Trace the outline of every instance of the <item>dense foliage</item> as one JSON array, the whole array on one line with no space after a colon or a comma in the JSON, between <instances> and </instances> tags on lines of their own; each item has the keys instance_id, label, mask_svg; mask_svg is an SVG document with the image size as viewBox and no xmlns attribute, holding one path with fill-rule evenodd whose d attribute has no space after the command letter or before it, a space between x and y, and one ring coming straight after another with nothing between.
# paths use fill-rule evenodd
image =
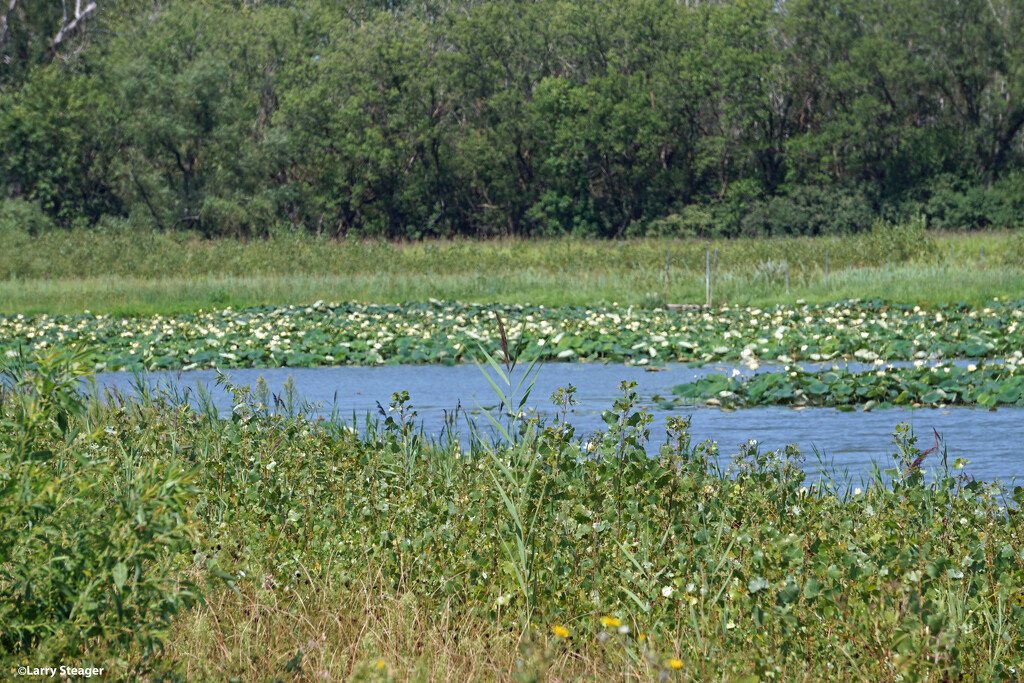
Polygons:
<instances>
[{"instance_id":1,"label":"dense foliage","mask_svg":"<svg viewBox=\"0 0 1024 683\"><path fill-rule=\"evenodd\" d=\"M701 399L712 404L730 407L762 405L829 406L845 409L862 406L867 410L895 405L975 405L983 407L1008 406L1024 406L1024 374L1019 366L1022 351L1018 351L1000 363L969 363L964 366L945 363L928 366L917 360L914 367L898 367L882 364L873 370L857 372L835 366L817 371L788 365L782 371L759 374L742 379L715 374L672 388L674 393L686 400Z\"/></svg>"},{"instance_id":2,"label":"dense foliage","mask_svg":"<svg viewBox=\"0 0 1024 683\"><path fill-rule=\"evenodd\" d=\"M207 235L259 235L282 227L326 234L411 238L456 235L703 235L839 233L869 227L875 219L923 214L931 227L1018 227L1024 211L1024 46L1024 11L1019 1L747 0L683 3L674 0L358 2L335 0L266 3L104 0L56 45L53 38L68 22L69 3L14 1L0 15L0 221L41 228L127 221L134 227L193 228Z\"/></svg>"},{"instance_id":3,"label":"dense foliage","mask_svg":"<svg viewBox=\"0 0 1024 683\"><path fill-rule=\"evenodd\" d=\"M524 358L555 361L706 362L725 360L755 366L761 362L823 361L839 357L861 361L1004 357L1020 350L1024 310L1021 302L993 301L982 309L950 304L931 309L873 301L852 301L826 305L777 306L765 309L744 307L674 311L612 307L488 305L437 302L397 305L315 303L310 306L263 307L236 311L230 309L173 316L122 317L90 314L59 316L0 315L0 352L14 358L22 350L29 352L73 344L91 350L100 368L133 370L223 367L259 367L417 363L452 363L474 360L479 343L492 352L499 346L493 315L498 311L507 321L508 338L523 345Z\"/></svg>"},{"instance_id":4,"label":"dense foliage","mask_svg":"<svg viewBox=\"0 0 1024 683\"><path fill-rule=\"evenodd\" d=\"M386 419L361 437L351 428L269 413L267 393L234 386L235 408L229 420L194 411L166 396L84 403L60 377L77 375L66 354L17 364L18 390L2 396L0 444L5 560L0 566L3 665L51 652L101 665L115 663L114 676L129 680L140 667L199 678L348 678L358 657L375 656L401 625L378 625L375 639L342 640L358 611L378 612L398 602L412 610L411 627L424 636L439 622L455 623L454 639L526 633L518 673L531 680L551 670L566 678L587 659L599 659L604 677L628 674L659 680L958 680L1016 680L1024 663L1024 545L1018 509L1024 493L958 476L956 462L926 479L915 439L904 424L897 428L893 466L863 490L825 480L807 487L798 450L762 454L752 442L737 455L727 473L715 471L716 445L691 445L687 419L670 420L668 444L658 453L645 453L650 415L635 411L637 397L629 383L606 415L607 433L584 446L563 418L574 402L571 386L553 396L562 416L548 426L509 421L506 441L460 449L456 430L445 443L428 445L417 430L407 395L396 394ZM186 617L168 635L165 619L188 604L178 587L158 600L154 588L191 576L219 606L215 625L197 626L196 647L221 633L216 657L145 646L181 641L193 621ZM344 606L318 640L283 651L273 637L243 636L248 625L294 611L318 620L308 605ZM381 661L377 679L412 676L405 660ZM481 661L474 678L491 680L514 673ZM63 557L37 547L80 540L84 545ZM224 656L238 639L258 645L250 657ZM343 653L331 670L320 669L319 652Z\"/></svg>"}]
</instances>

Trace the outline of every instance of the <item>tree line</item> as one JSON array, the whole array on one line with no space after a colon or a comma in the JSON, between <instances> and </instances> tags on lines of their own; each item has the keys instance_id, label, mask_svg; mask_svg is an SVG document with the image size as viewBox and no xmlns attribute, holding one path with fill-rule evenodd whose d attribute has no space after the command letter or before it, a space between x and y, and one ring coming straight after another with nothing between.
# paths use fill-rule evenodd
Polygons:
<instances>
[{"instance_id":1,"label":"tree line","mask_svg":"<svg viewBox=\"0 0 1024 683\"><path fill-rule=\"evenodd\" d=\"M688 0L435 0L424 2L163 0L3 1L0 12L0 220L32 229L125 224L131 229L196 230L208 236L254 236L284 229L366 237L724 235L822 234L858 230L878 220L923 215L932 227L1020 227L1024 209L1024 0Z\"/></svg>"}]
</instances>

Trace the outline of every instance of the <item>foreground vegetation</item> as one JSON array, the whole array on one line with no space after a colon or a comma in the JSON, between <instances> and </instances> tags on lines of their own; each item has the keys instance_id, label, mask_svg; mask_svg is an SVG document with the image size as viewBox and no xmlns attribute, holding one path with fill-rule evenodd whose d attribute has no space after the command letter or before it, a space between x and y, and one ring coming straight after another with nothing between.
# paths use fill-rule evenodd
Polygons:
<instances>
[{"instance_id":1,"label":"foreground vegetation","mask_svg":"<svg viewBox=\"0 0 1024 683\"><path fill-rule=\"evenodd\" d=\"M899 225L881 223L863 234L842 237L705 240L650 239L621 241L567 240L438 241L401 244L282 235L260 240L203 240L190 233L156 233L132 230L31 232L23 220L5 229L0 219L0 313L103 313L133 315L191 313L201 309L274 305L308 305L317 300L393 303L434 299L556 306L611 304L652 307L664 304L706 303L705 266L709 252L715 267L713 302L760 306L804 300L820 304L848 298L878 298L912 304L966 302L979 305L995 296L1024 299L1024 232L937 233L925 230L920 219Z\"/></svg>"},{"instance_id":2,"label":"foreground vegetation","mask_svg":"<svg viewBox=\"0 0 1024 683\"><path fill-rule=\"evenodd\" d=\"M229 0L98 0L71 8L58 0L6 0L0 20L0 205L51 226L129 225L132 229L193 229L205 235L262 235L281 227L310 233L412 239L456 236L575 236L841 234L867 229L879 217L901 220L922 213L930 226L943 228L1020 227L1024 208L1024 75L1015 65L1024 62L1024 13L1019 2L905 0L897 5L883 0L728 0L713 3L666 0L531 0L513 3L478 0L280 0L272 3Z\"/></svg>"},{"instance_id":3,"label":"foreground vegetation","mask_svg":"<svg viewBox=\"0 0 1024 683\"><path fill-rule=\"evenodd\" d=\"M350 427L268 412L266 391L233 386L234 408L229 420L164 395L83 400L75 382L93 365L86 356L53 351L30 362L12 359L0 405L0 648L4 666L69 661L108 667L115 678L282 680L560 679L579 677L747 681L884 681L1017 680L1024 665L1024 542L1019 511L1024 491L971 480L937 450L921 451L906 426L897 426L892 466L859 487L823 478L807 482L798 450L762 454L752 442L719 472L715 444L691 444L686 419L670 419L668 444L658 453L644 452L650 416L637 411L631 385L605 415L609 431L584 446L563 417L574 401L571 387L552 396L562 416L542 426L495 414L496 442L476 435L469 450L459 446L457 418L441 442L428 442L418 431L407 395L396 394L389 412L359 435ZM491 368L498 388L509 395L521 372L499 362Z\"/></svg>"}]
</instances>

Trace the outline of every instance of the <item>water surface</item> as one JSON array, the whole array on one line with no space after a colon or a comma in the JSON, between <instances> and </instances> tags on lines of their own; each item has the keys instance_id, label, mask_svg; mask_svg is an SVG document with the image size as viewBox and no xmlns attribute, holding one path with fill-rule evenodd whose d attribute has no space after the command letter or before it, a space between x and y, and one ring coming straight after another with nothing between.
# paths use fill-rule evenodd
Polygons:
<instances>
[{"instance_id":1,"label":"water surface","mask_svg":"<svg viewBox=\"0 0 1024 683\"><path fill-rule=\"evenodd\" d=\"M962 407L882 410L846 412L828 408L763 407L728 412L706 407L686 407L668 411L656 408L654 396L671 397L671 387L711 373L729 374L773 371L779 368L767 365L755 370L720 363L697 368L672 364L658 371L640 367L578 363L554 363L541 365L528 406L548 420L556 413L549 396L560 387L575 385L579 404L568 418L583 439L606 426L600 416L621 395L620 382L636 381L642 405L656 416L651 428L651 453L664 442L666 416L692 414L692 441L716 440L723 455L730 455L751 438L768 450L796 443L807 456L807 470L812 473L818 465L814 450L829 464L829 470L855 484L868 475L873 462L886 466L893 451L892 429L902 421L910 423L923 449L934 444L933 429L944 438L950 464L957 457L969 459L968 473L982 480L1024 478L1024 408L1001 408L996 411ZM350 421L354 414L360 422L380 404L386 409L394 391L407 391L426 432L435 436L441 432L444 413L461 405L462 413L484 427L487 419L470 414L481 406L494 406L498 399L478 367L471 365L443 366L408 366L236 369L225 372L233 383L255 385L261 375L274 393L280 395L289 376L293 379L296 393L326 416L333 412ZM231 412L231 396L214 385L217 373L210 369L184 372L156 372L143 375L147 383L195 388L199 384L209 389L222 415ZM97 383L130 393L134 377L126 373L102 373L96 376ZM870 366L849 364L853 371ZM522 368L518 368L512 380L516 383ZM463 421L463 438L469 433Z\"/></svg>"}]
</instances>

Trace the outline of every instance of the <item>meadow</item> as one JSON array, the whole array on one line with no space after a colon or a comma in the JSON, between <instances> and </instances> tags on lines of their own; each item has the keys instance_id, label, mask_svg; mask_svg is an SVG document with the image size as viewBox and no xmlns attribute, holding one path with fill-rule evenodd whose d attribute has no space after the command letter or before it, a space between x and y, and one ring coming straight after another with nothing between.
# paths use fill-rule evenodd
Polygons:
<instances>
[{"instance_id":1,"label":"meadow","mask_svg":"<svg viewBox=\"0 0 1024 683\"><path fill-rule=\"evenodd\" d=\"M34 357L7 360L0 409L4 494L1 498L0 643L5 667L72 661L109 668L111 680L517 680L938 681L1019 679L1024 660L1024 542L1019 511L1024 491L972 480L966 461L947 462L940 448L921 447L906 425L896 427L891 457L858 486L820 476L795 447L768 454L749 442L723 471L714 466L716 445L691 443L685 417L669 421L669 443L657 453L645 449L650 423L629 383L605 414L608 430L593 446L583 447L564 417L575 401L571 386L551 396L560 414L548 425L494 413L498 434L462 449L457 438L429 439L419 432L408 396L396 393L388 411L360 428L269 411L272 398L258 388L230 386L236 406L229 420L166 393L145 393L134 399L81 395L76 384L94 365L88 355L52 350ZM489 370L510 406L521 367L511 371L500 356Z\"/></svg>"},{"instance_id":2,"label":"meadow","mask_svg":"<svg viewBox=\"0 0 1024 683\"><path fill-rule=\"evenodd\" d=\"M713 302L757 306L804 301L821 304L849 298L879 298L908 304L983 303L994 296L1024 298L1024 235L1021 231L955 233L926 231L920 221L898 226L880 223L872 230L843 236L721 239L655 239L608 241L563 239L529 240L388 242L326 239L287 233L264 239L230 239L204 240L191 233L106 229L31 233L13 229L0 230L0 313L76 314L85 311L123 315L193 313L199 310L309 304L319 300L389 304L437 299L489 303L586 306L617 303L626 307L706 303L706 260L717 252Z\"/></svg>"}]
</instances>

